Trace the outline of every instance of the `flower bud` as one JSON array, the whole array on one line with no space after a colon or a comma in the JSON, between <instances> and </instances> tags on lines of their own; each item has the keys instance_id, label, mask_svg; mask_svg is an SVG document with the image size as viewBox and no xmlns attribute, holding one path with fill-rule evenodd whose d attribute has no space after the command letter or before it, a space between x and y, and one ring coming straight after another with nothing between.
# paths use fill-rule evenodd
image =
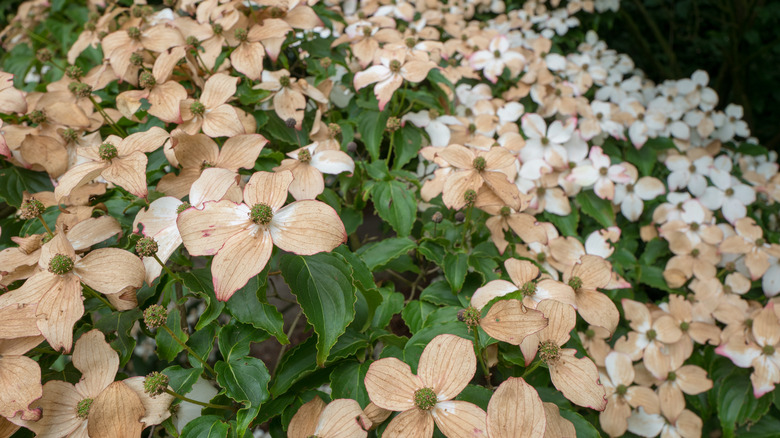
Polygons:
<instances>
[{"instance_id":1,"label":"flower bud","mask_svg":"<svg viewBox=\"0 0 780 438\"><path fill-rule=\"evenodd\" d=\"M297 123L295 119L293 118L288 118L285 122L286 126L289 128L295 128L295 127Z\"/></svg>"},{"instance_id":2,"label":"flower bud","mask_svg":"<svg viewBox=\"0 0 780 438\"><path fill-rule=\"evenodd\" d=\"M52 59L52 55L51 51L47 48L40 48L36 53L36 57L40 62L44 63L49 61Z\"/></svg>"},{"instance_id":3,"label":"flower bud","mask_svg":"<svg viewBox=\"0 0 780 438\"><path fill-rule=\"evenodd\" d=\"M150 328L156 328L165 325L167 318L167 310L163 306L158 304L154 304L147 308L144 312L144 321L146 325Z\"/></svg>"},{"instance_id":4,"label":"flower bud","mask_svg":"<svg viewBox=\"0 0 780 438\"><path fill-rule=\"evenodd\" d=\"M465 214L462 212L460 211L456 213L454 218L457 222L461 223L465 221Z\"/></svg>"},{"instance_id":5,"label":"flower bud","mask_svg":"<svg viewBox=\"0 0 780 438\"><path fill-rule=\"evenodd\" d=\"M72 65L67 67L66 66L65 72L66 76L71 79L76 80L78 80L83 77L83 72L81 68L77 66Z\"/></svg>"},{"instance_id":6,"label":"flower bud","mask_svg":"<svg viewBox=\"0 0 780 438\"><path fill-rule=\"evenodd\" d=\"M144 392L154 397L163 393L166 391L169 381L169 377L166 375L156 371L147 375L144 380Z\"/></svg>"},{"instance_id":7,"label":"flower bud","mask_svg":"<svg viewBox=\"0 0 780 438\"><path fill-rule=\"evenodd\" d=\"M136 245L136 251L139 256L144 257L152 257L157 253L158 249L158 244L153 238L149 237L143 237L139 239Z\"/></svg>"},{"instance_id":8,"label":"flower bud","mask_svg":"<svg viewBox=\"0 0 780 438\"><path fill-rule=\"evenodd\" d=\"M440 211L436 211L432 216L431 220L435 223L441 223L443 219L443 215Z\"/></svg>"}]
</instances>

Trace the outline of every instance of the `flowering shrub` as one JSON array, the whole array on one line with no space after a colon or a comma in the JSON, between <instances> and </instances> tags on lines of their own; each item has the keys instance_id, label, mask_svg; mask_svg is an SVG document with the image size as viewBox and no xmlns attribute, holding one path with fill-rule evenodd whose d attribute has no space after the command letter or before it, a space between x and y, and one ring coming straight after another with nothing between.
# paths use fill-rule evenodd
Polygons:
<instances>
[{"instance_id":1,"label":"flowering shrub","mask_svg":"<svg viewBox=\"0 0 780 438\"><path fill-rule=\"evenodd\" d=\"M7 205L0 223L0 435L120 437L156 436L193 437L352 437L683 436L773 436L780 425L780 306L780 235L776 229L780 184L777 157L752 140L740 106L720 104L705 72L655 85L626 56L609 49L593 30L581 29L577 16L615 11L618 1L307 1L171 0L161 7L101 0L83 3L29 0L0 34L5 51L0 74L0 195Z\"/></svg>"}]
</instances>

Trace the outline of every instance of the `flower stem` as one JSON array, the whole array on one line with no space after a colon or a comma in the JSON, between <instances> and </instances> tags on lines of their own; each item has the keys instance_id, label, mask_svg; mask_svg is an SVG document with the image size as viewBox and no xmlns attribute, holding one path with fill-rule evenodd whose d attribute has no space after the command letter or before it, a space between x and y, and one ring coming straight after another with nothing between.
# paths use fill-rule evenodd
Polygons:
<instances>
[{"instance_id":1,"label":"flower stem","mask_svg":"<svg viewBox=\"0 0 780 438\"><path fill-rule=\"evenodd\" d=\"M50 238L54 236L54 235L50 228L45 221L42 216L38 216L38 218L47 232Z\"/></svg>"},{"instance_id":2,"label":"flower stem","mask_svg":"<svg viewBox=\"0 0 780 438\"><path fill-rule=\"evenodd\" d=\"M184 342L176 336L170 328L166 325L162 325L161 328L167 332L170 336L192 356L202 364L203 364L206 370L210 372L213 376L217 375L216 371L202 358L198 355Z\"/></svg>"},{"instance_id":3,"label":"flower stem","mask_svg":"<svg viewBox=\"0 0 780 438\"><path fill-rule=\"evenodd\" d=\"M235 409L231 406L224 405L220 405L204 402L198 401L179 394L171 390L166 388L165 392L185 402L191 403L205 407L216 409L221 409L234 411Z\"/></svg>"},{"instance_id":4,"label":"flower stem","mask_svg":"<svg viewBox=\"0 0 780 438\"><path fill-rule=\"evenodd\" d=\"M526 369L521 377L524 379L529 375L537 368L538 368L541 363L541 360L537 360L536 362L532 364L529 368Z\"/></svg>"},{"instance_id":5,"label":"flower stem","mask_svg":"<svg viewBox=\"0 0 780 438\"><path fill-rule=\"evenodd\" d=\"M473 327L474 341L474 345L475 351L477 358L486 380L489 389L492 389L491 379L491 375L489 369L486 364L481 346L479 340L479 331L477 326Z\"/></svg>"},{"instance_id":6,"label":"flower stem","mask_svg":"<svg viewBox=\"0 0 780 438\"><path fill-rule=\"evenodd\" d=\"M393 151L394 141L394 135L395 131L391 131L393 132L390 132L390 139L388 153L386 159L386 163L389 170L390 167L390 161Z\"/></svg>"},{"instance_id":7,"label":"flower stem","mask_svg":"<svg viewBox=\"0 0 780 438\"><path fill-rule=\"evenodd\" d=\"M109 124L115 132L123 138L127 136L127 133L123 129L116 125L112 118L108 115L102 107L91 94L89 98L93 105L103 118L105 122Z\"/></svg>"},{"instance_id":8,"label":"flower stem","mask_svg":"<svg viewBox=\"0 0 780 438\"><path fill-rule=\"evenodd\" d=\"M110 310L115 311L117 311L116 310L113 305L100 294L87 285L83 283L82 282L83 289L87 291L92 296L97 298L105 304Z\"/></svg>"},{"instance_id":9,"label":"flower stem","mask_svg":"<svg viewBox=\"0 0 780 438\"><path fill-rule=\"evenodd\" d=\"M183 285L183 281L180 276L179 276L175 273L162 262L157 255L158 254L153 254L153 257L161 267L165 270L168 275L172 277L175 281Z\"/></svg>"},{"instance_id":10,"label":"flower stem","mask_svg":"<svg viewBox=\"0 0 780 438\"><path fill-rule=\"evenodd\" d=\"M464 249L466 246L468 234L470 227L470 221L473 207L473 203L470 203L467 210L464 223L462 245Z\"/></svg>"}]
</instances>

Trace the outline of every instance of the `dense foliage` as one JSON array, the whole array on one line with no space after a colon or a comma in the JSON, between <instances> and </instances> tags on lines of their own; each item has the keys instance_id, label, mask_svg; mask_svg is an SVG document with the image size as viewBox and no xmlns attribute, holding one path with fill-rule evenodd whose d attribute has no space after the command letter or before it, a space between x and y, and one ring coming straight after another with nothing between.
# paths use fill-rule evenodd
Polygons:
<instances>
[{"instance_id":1,"label":"dense foliage","mask_svg":"<svg viewBox=\"0 0 780 438\"><path fill-rule=\"evenodd\" d=\"M6 53L0 60L0 196L3 200L0 246L0 436L336 437L697 436L774 436L780 424L780 315L779 175L777 157L752 138L740 105L720 101L705 71L655 84L627 56L609 48L594 30L582 26L619 11L617 0L525 1L277 1L181 0L155 6L109 1L69 2L25 1L0 36Z\"/></svg>"}]
</instances>

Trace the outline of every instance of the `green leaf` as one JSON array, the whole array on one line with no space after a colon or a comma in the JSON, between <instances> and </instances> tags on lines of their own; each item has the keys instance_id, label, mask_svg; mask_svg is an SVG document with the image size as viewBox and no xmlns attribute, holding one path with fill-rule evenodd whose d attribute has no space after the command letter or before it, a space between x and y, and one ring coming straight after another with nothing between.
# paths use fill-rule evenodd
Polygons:
<instances>
[{"instance_id":1,"label":"green leaf","mask_svg":"<svg viewBox=\"0 0 780 438\"><path fill-rule=\"evenodd\" d=\"M278 311L276 307L261 300L258 296L258 292L261 290L265 291L265 284L258 288L259 281L257 276L249 280L247 285L235 292L227 302L227 309L238 321L249 324L255 327L263 330L273 336L283 345L289 344L289 340L284 331L284 323L282 314Z\"/></svg>"},{"instance_id":2,"label":"green leaf","mask_svg":"<svg viewBox=\"0 0 780 438\"><path fill-rule=\"evenodd\" d=\"M201 358L207 358L213 349L214 341L221 328L218 324L214 323L194 332L187 343L194 352ZM203 365L196 359L190 356L189 359L191 366L199 368Z\"/></svg>"},{"instance_id":3,"label":"green leaf","mask_svg":"<svg viewBox=\"0 0 780 438\"><path fill-rule=\"evenodd\" d=\"M180 438L226 438L230 429L230 425L224 422L220 417L213 415L206 415L191 421L183 428Z\"/></svg>"},{"instance_id":4,"label":"green leaf","mask_svg":"<svg viewBox=\"0 0 780 438\"><path fill-rule=\"evenodd\" d=\"M749 399L753 398L751 391L752 385L747 375L739 371L735 371L723 380L718 387L717 396L717 403L718 417L725 436L730 437L734 436L737 421L738 421L744 404L749 403Z\"/></svg>"},{"instance_id":5,"label":"green leaf","mask_svg":"<svg viewBox=\"0 0 780 438\"><path fill-rule=\"evenodd\" d=\"M156 337L157 353L160 358L169 362L173 361L176 357L183 349L182 344L186 343L188 339L188 335L182 331L180 323L180 315L178 309L171 309L169 312L166 325L176 337L175 339L165 330L161 328L157 329ZM177 338L180 342L176 342Z\"/></svg>"},{"instance_id":6,"label":"green leaf","mask_svg":"<svg viewBox=\"0 0 780 438\"><path fill-rule=\"evenodd\" d=\"M236 358L248 355L250 351L250 344L261 342L269 337L265 334L249 325L239 323L231 322L231 324L222 328L218 341L219 349L225 361L231 361Z\"/></svg>"},{"instance_id":7,"label":"green leaf","mask_svg":"<svg viewBox=\"0 0 780 438\"><path fill-rule=\"evenodd\" d=\"M652 175L653 168L658 161L658 156L656 151L651 148L645 147L637 149L628 145L624 148L626 160L635 165L640 172L640 176L647 176Z\"/></svg>"},{"instance_id":8,"label":"green leaf","mask_svg":"<svg viewBox=\"0 0 780 438\"><path fill-rule=\"evenodd\" d=\"M780 419L770 415L763 417L758 423L741 427L735 435L741 438L776 438L780 429Z\"/></svg>"},{"instance_id":9,"label":"green leaf","mask_svg":"<svg viewBox=\"0 0 780 438\"><path fill-rule=\"evenodd\" d=\"M331 395L333 399L344 398L352 399L358 401L362 408L366 407L370 401L364 385L364 379L370 365L369 362L349 362L339 366L331 373L330 378L332 393Z\"/></svg>"},{"instance_id":10,"label":"green leaf","mask_svg":"<svg viewBox=\"0 0 780 438\"><path fill-rule=\"evenodd\" d=\"M280 264L283 277L295 295L307 320L313 327L317 335L317 365L323 365L331 349L355 316L354 306L356 301L355 289L353 285L352 270L342 255L332 253L321 253L310 256L302 256L287 254L282 257Z\"/></svg>"},{"instance_id":11,"label":"green leaf","mask_svg":"<svg viewBox=\"0 0 780 438\"><path fill-rule=\"evenodd\" d=\"M581 415L573 411L566 409L560 409L559 412L562 417L572 422L577 433L577 438L600 438L601 436L596 428Z\"/></svg>"},{"instance_id":12,"label":"green leaf","mask_svg":"<svg viewBox=\"0 0 780 438\"><path fill-rule=\"evenodd\" d=\"M431 304L417 300L413 300L405 306L402 312L402 317L405 323L411 332L415 333L422 329L425 325L425 322L427 318L437 307Z\"/></svg>"},{"instance_id":13,"label":"green leaf","mask_svg":"<svg viewBox=\"0 0 780 438\"><path fill-rule=\"evenodd\" d=\"M193 385L201 374L203 368L185 368L177 365L166 368L161 372L169 377L169 384L173 389L174 392L183 395L189 393L192 389Z\"/></svg>"},{"instance_id":14,"label":"green leaf","mask_svg":"<svg viewBox=\"0 0 780 438\"><path fill-rule=\"evenodd\" d=\"M361 138L370 156L374 160L378 160L380 156L380 147L389 116L389 111L384 111L380 112L376 111L362 111L357 119L358 125L358 131L361 135Z\"/></svg>"},{"instance_id":15,"label":"green leaf","mask_svg":"<svg viewBox=\"0 0 780 438\"><path fill-rule=\"evenodd\" d=\"M469 333L466 325L459 321L452 321L441 324L437 324L426 327L415 334L407 342L404 348L404 361L412 367L413 372L417 372L417 366L420 356L424 349L433 338L441 334L453 334L461 337L465 339L473 339L473 335Z\"/></svg>"},{"instance_id":16,"label":"green leaf","mask_svg":"<svg viewBox=\"0 0 780 438\"><path fill-rule=\"evenodd\" d=\"M343 256L352 268L354 284L360 290L364 290L376 289L377 287L371 271L361 257L350 251L346 245L341 245L333 251Z\"/></svg>"},{"instance_id":17,"label":"green leaf","mask_svg":"<svg viewBox=\"0 0 780 438\"><path fill-rule=\"evenodd\" d=\"M484 410L486 410L493 393L491 390L482 386L468 384L463 390L455 399L470 402L478 406Z\"/></svg>"},{"instance_id":18,"label":"green leaf","mask_svg":"<svg viewBox=\"0 0 780 438\"><path fill-rule=\"evenodd\" d=\"M565 216L561 216L544 211L543 215L544 219L554 224L562 236L574 236L578 235L577 229L579 222L579 211L576 209L572 209L570 214Z\"/></svg>"},{"instance_id":19,"label":"green leaf","mask_svg":"<svg viewBox=\"0 0 780 438\"><path fill-rule=\"evenodd\" d=\"M206 308L196 324L195 329L199 330L217 318L225 307L225 303L217 300L213 288L212 276L210 270L205 268L181 273L180 275L185 285L189 291L202 298L206 304Z\"/></svg>"},{"instance_id":20,"label":"green leaf","mask_svg":"<svg viewBox=\"0 0 780 438\"><path fill-rule=\"evenodd\" d=\"M420 300L428 302L437 305L456 306L460 306L460 303L449 285L444 281L438 281L431 284L423 290L420 296Z\"/></svg>"},{"instance_id":21,"label":"green leaf","mask_svg":"<svg viewBox=\"0 0 780 438\"><path fill-rule=\"evenodd\" d=\"M114 312L110 315L102 317L95 323L95 327L102 331L104 334L116 333L116 338L109 343L114 350L118 351L120 356L120 366L124 366L132 356L136 343L136 338L129 333L136 321L142 317L142 311L137 308L122 312Z\"/></svg>"},{"instance_id":22,"label":"green leaf","mask_svg":"<svg viewBox=\"0 0 780 438\"><path fill-rule=\"evenodd\" d=\"M582 212L596 220L601 225L606 228L615 224L615 215L611 201L599 198L591 189L580 193L575 197L580 206Z\"/></svg>"},{"instance_id":23,"label":"green leaf","mask_svg":"<svg viewBox=\"0 0 780 438\"><path fill-rule=\"evenodd\" d=\"M646 243L645 249L639 260L644 266L651 266L655 264L656 260L668 253L668 242L659 238L655 238Z\"/></svg>"},{"instance_id":24,"label":"green leaf","mask_svg":"<svg viewBox=\"0 0 780 438\"><path fill-rule=\"evenodd\" d=\"M443 268L446 279L450 284L453 291L459 291L463 285L468 269L468 254L462 253L450 253L445 256Z\"/></svg>"},{"instance_id":25,"label":"green leaf","mask_svg":"<svg viewBox=\"0 0 780 438\"><path fill-rule=\"evenodd\" d=\"M407 125L393 133L394 155L392 169L400 169L415 157L419 152L422 140L421 130L410 124Z\"/></svg>"},{"instance_id":26,"label":"green leaf","mask_svg":"<svg viewBox=\"0 0 780 438\"><path fill-rule=\"evenodd\" d=\"M253 406L261 406L269 397L268 384L270 380L270 374L263 361L257 358L245 356L240 358L234 358L230 362L220 361L215 364L215 370L217 373L217 381L220 386L224 388L228 396L232 399L239 402L249 402Z\"/></svg>"},{"instance_id":27,"label":"green leaf","mask_svg":"<svg viewBox=\"0 0 780 438\"><path fill-rule=\"evenodd\" d=\"M382 329L387 326L394 315L400 312L404 306L404 295L389 288L381 288L377 290L382 296L382 303L377 308L374 315L372 323L372 327Z\"/></svg>"},{"instance_id":28,"label":"green leaf","mask_svg":"<svg viewBox=\"0 0 780 438\"><path fill-rule=\"evenodd\" d=\"M36 193L42 191L53 191L53 187L50 179L45 172L36 172L15 166L11 166L0 170L0 199L5 200L7 203L16 207L20 207L23 199L23 192Z\"/></svg>"},{"instance_id":29,"label":"green leaf","mask_svg":"<svg viewBox=\"0 0 780 438\"><path fill-rule=\"evenodd\" d=\"M396 258L410 251L416 247L415 242L408 238L398 237L385 239L381 241L365 245L356 252L365 262L368 268L373 271L377 267L383 265Z\"/></svg>"},{"instance_id":30,"label":"green leaf","mask_svg":"<svg viewBox=\"0 0 780 438\"><path fill-rule=\"evenodd\" d=\"M404 237L410 235L413 226L416 219L417 209L417 204L413 192L403 183L399 181L379 181L371 188L371 195L376 211L383 220L389 223L399 236Z\"/></svg>"}]
</instances>

